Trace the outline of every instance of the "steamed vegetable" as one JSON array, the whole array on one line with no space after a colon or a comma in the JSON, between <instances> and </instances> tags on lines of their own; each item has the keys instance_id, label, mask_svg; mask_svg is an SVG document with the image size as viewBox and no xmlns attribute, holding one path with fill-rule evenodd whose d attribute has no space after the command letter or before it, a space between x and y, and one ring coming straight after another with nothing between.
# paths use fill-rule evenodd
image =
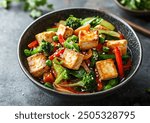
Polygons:
<instances>
[{"instance_id":1,"label":"steamed vegetable","mask_svg":"<svg viewBox=\"0 0 150 123\"><path fill-rule=\"evenodd\" d=\"M47 31L50 31L57 32L58 28L48 28Z\"/></svg>"},{"instance_id":2,"label":"steamed vegetable","mask_svg":"<svg viewBox=\"0 0 150 123\"><path fill-rule=\"evenodd\" d=\"M40 45L32 50L25 49L24 52L26 56L28 56L33 55L37 53L44 52L45 55L47 56L53 51L54 47L53 45L48 42L47 42L43 40Z\"/></svg>"},{"instance_id":3,"label":"steamed vegetable","mask_svg":"<svg viewBox=\"0 0 150 123\"><path fill-rule=\"evenodd\" d=\"M96 18L91 22L91 24L94 28L95 26L100 24L101 25L105 27L110 30L114 30L115 29L114 25L113 25L107 21L102 18L98 17L94 17Z\"/></svg>"},{"instance_id":4,"label":"steamed vegetable","mask_svg":"<svg viewBox=\"0 0 150 123\"><path fill-rule=\"evenodd\" d=\"M79 70L71 70L70 69L69 74L74 76L75 77L79 78L79 79L83 78L83 75L87 72L81 67L80 66Z\"/></svg>"},{"instance_id":5,"label":"steamed vegetable","mask_svg":"<svg viewBox=\"0 0 150 123\"><path fill-rule=\"evenodd\" d=\"M44 83L44 85L45 86L52 89L54 88L52 84L48 82Z\"/></svg>"},{"instance_id":6,"label":"steamed vegetable","mask_svg":"<svg viewBox=\"0 0 150 123\"><path fill-rule=\"evenodd\" d=\"M53 41L58 42L58 36L54 36L53 39Z\"/></svg>"},{"instance_id":7,"label":"steamed vegetable","mask_svg":"<svg viewBox=\"0 0 150 123\"><path fill-rule=\"evenodd\" d=\"M62 80L66 80L70 78L69 77L68 70L60 65L60 63L56 58L51 62L53 63L53 67L56 72L57 76L54 83L57 84L61 82Z\"/></svg>"},{"instance_id":8,"label":"steamed vegetable","mask_svg":"<svg viewBox=\"0 0 150 123\"><path fill-rule=\"evenodd\" d=\"M92 24L91 23L97 18L93 17L90 17L83 19L81 22L82 25Z\"/></svg>"},{"instance_id":9,"label":"steamed vegetable","mask_svg":"<svg viewBox=\"0 0 150 123\"><path fill-rule=\"evenodd\" d=\"M52 66L52 61L50 60L46 60L46 65L50 67Z\"/></svg>"},{"instance_id":10,"label":"steamed vegetable","mask_svg":"<svg viewBox=\"0 0 150 123\"><path fill-rule=\"evenodd\" d=\"M85 91L92 92L96 90L95 74L92 72L88 73L83 75L83 79L82 80L72 84L65 85L63 86L74 87L82 87Z\"/></svg>"},{"instance_id":11,"label":"steamed vegetable","mask_svg":"<svg viewBox=\"0 0 150 123\"><path fill-rule=\"evenodd\" d=\"M92 57L91 58L91 62L90 66L93 67L94 67L96 62L98 61L98 56L99 58L98 53L96 50L93 50Z\"/></svg>"},{"instance_id":12,"label":"steamed vegetable","mask_svg":"<svg viewBox=\"0 0 150 123\"><path fill-rule=\"evenodd\" d=\"M80 49L79 48L78 44L75 42L77 42L77 38L74 34L73 36L67 38L67 39L64 43L64 47L70 49L72 49L78 52L79 52Z\"/></svg>"},{"instance_id":13,"label":"steamed vegetable","mask_svg":"<svg viewBox=\"0 0 150 123\"><path fill-rule=\"evenodd\" d=\"M81 22L79 18L77 18L72 15L70 17L66 19L66 26L68 26L74 29L76 29L81 26Z\"/></svg>"},{"instance_id":14,"label":"steamed vegetable","mask_svg":"<svg viewBox=\"0 0 150 123\"><path fill-rule=\"evenodd\" d=\"M103 51L107 53L107 51L108 53L110 49L108 48L110 47L103 46Z\"/></svg>"},{"instance_id":15,"label":"steamed vegetable","mask_svg":"<svg viewBox=\"0 0 150 123\"><path fill-rule=\"evenodd\" d=\"M117 85L118 83L118 79L116 78L114 79L109 80L109 82L105 85L103 90L107 90Z\"/></svg>"},{"instance_id":16,"label":"steamed vegetable","mask_svg":"<svg viewBox=\"0 0 150 123\"><path fill-rule=\"evenodd\" d=\"M108 30L99 30L99 34L105 34L115 37L120 38L121 36L121 34L117 32Z\"/></svg>"},{"instance_id":17,"label":"steamed vegetable","mask_svg":"<svg viewBox=\"0 0 150 123\"><path fill-rule=\"evenodd\" d=\"M99 59L102 60L111 59L115 59L115 55L113 54L99 54ZM125 60L131 57L128 55L122 55L122 59Z\"/></svg>"}]
</instances>

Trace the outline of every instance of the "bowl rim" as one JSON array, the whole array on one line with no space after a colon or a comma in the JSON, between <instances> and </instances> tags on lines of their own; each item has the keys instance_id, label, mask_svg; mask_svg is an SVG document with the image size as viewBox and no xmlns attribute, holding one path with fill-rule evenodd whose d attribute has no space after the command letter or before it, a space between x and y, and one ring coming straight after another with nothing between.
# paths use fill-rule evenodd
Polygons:
<instances>
[{"instance_id":1,"label":"bowl rim","mask_svg":"<svg viewBox=\"0 0 150 123\"><path fill-rule=\"evenodd\" d=\"M141 64L143 56L142 49L142 45L137 35L134 30L133 30L131 26L130 26L123 20L119 17L115 15L104 10L94 9L89 8L85 7L70 7L72 8L68 8L60 9L56 10L43 15L32 22L27 26L21 35L19 39L18 45L17 48L17 53L19 65L20 66L22 70L29 79L30 80L37 86L38 86L42 89L45 89L47 91L53 92L53 93L65 96L84 97L87 96L91 96L105 94L110 93L116 90L117 90L127 83L135 74L138 70ZM52 89L46 87L38 81L37 81L33 78L31 74L28 74L28 70L23 65L21 59L21 53L20 48L21 40L24 35L33 24L45 17L50 15L54 13L58 13L62 11L77 10L84 10L82 9L89 11L93 11L105 13L105 14L114 18L127 26L133 33L135 37L136 38L140 48L139 51L140 52L139 56L139 60L137 65L135 69L130 76L114 87L110 88L112 89L97 92L84 94L74 94L70 93L60 92L56 90Z\"/></svg>"},{"instance_id":2,"label":"bowl rim","mask_svg":"<svg viewBox=\"0 0 150 123\"><path fill-rule=\"evenodd\" d=\"M117 5L124 10L134 13L142 14L143 13L150 13L150 10L132 10L122 5L119 1L120 0L114 0Z\"/></svg>"}]
</instances>

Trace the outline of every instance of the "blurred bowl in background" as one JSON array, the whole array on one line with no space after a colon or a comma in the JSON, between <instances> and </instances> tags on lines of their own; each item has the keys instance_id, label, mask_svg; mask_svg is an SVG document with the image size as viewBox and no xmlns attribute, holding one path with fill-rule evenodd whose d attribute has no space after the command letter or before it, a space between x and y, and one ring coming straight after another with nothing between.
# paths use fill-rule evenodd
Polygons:
<instances>
[{"instance_id":1,"label":"blurred bowl in background","mask_svg":"<svg viewBox=\"0 0 150 123\"><path fill-rule=\"evenodd\" d=\"M116 4L117 4L119 8L128 13L135 16L146 17L148 17L149 16L150 18L150 10L132 10L124 6L119 2L122 0L114 0Z\"/></svg>"}]
</instances>

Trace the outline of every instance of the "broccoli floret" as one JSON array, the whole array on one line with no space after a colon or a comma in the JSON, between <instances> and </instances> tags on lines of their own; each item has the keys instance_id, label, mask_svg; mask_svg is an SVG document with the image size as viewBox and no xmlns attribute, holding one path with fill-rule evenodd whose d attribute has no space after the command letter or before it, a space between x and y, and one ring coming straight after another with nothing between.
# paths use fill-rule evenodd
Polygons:
<instances>
[{"instance_id":1,"label":"broccoli floret","mask_svg":"<svg viewBox=\"0 0 150 123\"><path fill-rule=\"evenodd\" d=\"M69 18L67 18L66 22L66 26L68 26L74 29L76 29L81 26L81 20L80 19L75 17L72 15L71 14Z\"/></svg>"},{"instance_id":2,"label":"broccoli floret","mask_svg":"<svg viewBox=\"0 0 150 123\"><path fill-rule=\"evenodd\" d=\"M24 52L26 56L28 56L36 54L41 52L45 52L43 53L47 56L53 51L54 47L53 45L48 42L47 42L43 40L40 45L32 50L25 49Z\"/></svg>"},{"instance_id":3,"label":"broccoli floret","mask_svg":"<svg viewBox=\"0 0 150 123\"><path fill-rule=\"evenodd\" d=\"M82 79L84 74L86 73L85 69L81 67L77 70L71 70L70 69L69 74L74 76L80 79Z\"/></svg>"},{"instance_id":4,"label":"broccoli floret","mask_svg":"<svg viewBox=\"0 0 150 123\"><path fill-rule=\"evenodd\" d=\"M77 36L73 35L73 36L67 38L67 39L64 43L64 47L70 49L74 50L78 52L79 52L80 49L79 48L78 44L74 42L77 42L78 40Z\"/></svg>"},{"instance_id":5,"label":"broccoli floret","mask_svg":"<svg viewBox=\"0 0 150 123\"><path fill-rule=\"evenodd\" d=\"M68 70L60 65L60 62L55 58L52 62L54 70L56 71L57 76L54 83L57 84L61 82L62 80L66 80L70 78L69 77Z\"/></svg>"},{"instance_id":6,"label":"broccoli floret","mask_svg":"<svg viewBox=\"0 0 150 123\"><path fill-rule=\"evenodd\" d=\"M45 54L45 55L49 56L48 55L53 51L54 47L52 44L43 40L40 45L40 46L42 50Z\"/></svg>"},{"instance_id":7,"label":"broccoli floret","mask_svg":"<svg viewBox=\"0 0 150 123\"><path fill-rule=\"evenodd\" d=\"M83 76L82 80L78 82L71 84L66 85L64 86L75 87L82 87L84 91L92 92L96 90L96 86L95 75L93 71L89 72L91 73L85 73Z\"/></svg>"}]
</instances>

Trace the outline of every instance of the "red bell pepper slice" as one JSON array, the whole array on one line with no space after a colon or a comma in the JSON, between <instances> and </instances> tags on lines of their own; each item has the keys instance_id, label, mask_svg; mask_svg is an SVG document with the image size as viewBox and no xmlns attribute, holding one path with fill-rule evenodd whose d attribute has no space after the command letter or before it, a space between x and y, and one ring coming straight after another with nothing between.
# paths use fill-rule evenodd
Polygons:
<instances>
[{"instance_id":1,"label":"red bell pepper slice","mask_svg":"<svg viewBox=\"0 0 150 123\"><path fill-rule=\"evenodd\" d=\"M58 49L57 46L59 43L55 42L52 42L53 46L54 44L54 48L53 52L54 52Z\"/></svg>"},{"instance_id":2,"label":"red bell pepper slice","mask_svg":"<svg viewBox=\"0 0 150 123\"><path fill-rule=\"evenodd\" d=\"M130 70L131 66L132 66L132 62L130 58L129 58L127 62L128 63L123 66L124 71Z\"/></svg>"},{"instance_id":3,"label":"red bell pepper slice","mask_svg":"<svg viewBox=\"0 0 150 123\"><path fill-rule=\"evenodd\" d=\"M96 50L101 51L103 46L101 46L103 45L99 43L97 47L96 46Z\"/></svg>"},{"instance_id":4,"label":"red bell pepper slice","mask_svg":"<svg viewBox=\"0 0 150 123\"><path fill-rule=\"evenodd\" d=\"M120 34L119 40L120 39L125 39L124 35L121 33Z\"/></svg>"},{"instance_id":5,"label":"red bell pepper slice","mask_svg":"<svg viewBox=\"0 0 150 123\"><path fill-rule=\"evenodd\" d=\"M121 54L119 49L117 48L119 47L115 47L114 50L115 55L118 69L119 74L120 78L123 78L124 76L123 63Z\"/></svg>"},{"instance_id":6,"label":"red bell pepper slice","mask_svg":"<svg viewBox=\"0 0 150 123\"><path fill-rule=\"evenodd\" d=\"M36 40L34 41L33 41L29 44L28 45L29 48L31 49L38 46L39 45L37 40Z\"/></svg>"},{"instance_id":7,"label":"red bell pepper slice","mask_svg":"<svg viewBox=\"0 0 150 123\"><path fill-rule=\"evenodd\" d=\"M63 44L65 41L65 40L61 34L59 34L58 37L59 42L63 45Z\"/></svg>"},{"instance_id":8,"label":"red bell pepper slice","mask_svg":"<svg viewBox=\"0 0 150 123\"><path fill-rule=\"evenodd\" d=\"M62 53L63 54L65 49L62 49L56 52L48 58L51 59L49 60L53 60L55 57L59 57Z\"/></svg>"}]
</instances>

